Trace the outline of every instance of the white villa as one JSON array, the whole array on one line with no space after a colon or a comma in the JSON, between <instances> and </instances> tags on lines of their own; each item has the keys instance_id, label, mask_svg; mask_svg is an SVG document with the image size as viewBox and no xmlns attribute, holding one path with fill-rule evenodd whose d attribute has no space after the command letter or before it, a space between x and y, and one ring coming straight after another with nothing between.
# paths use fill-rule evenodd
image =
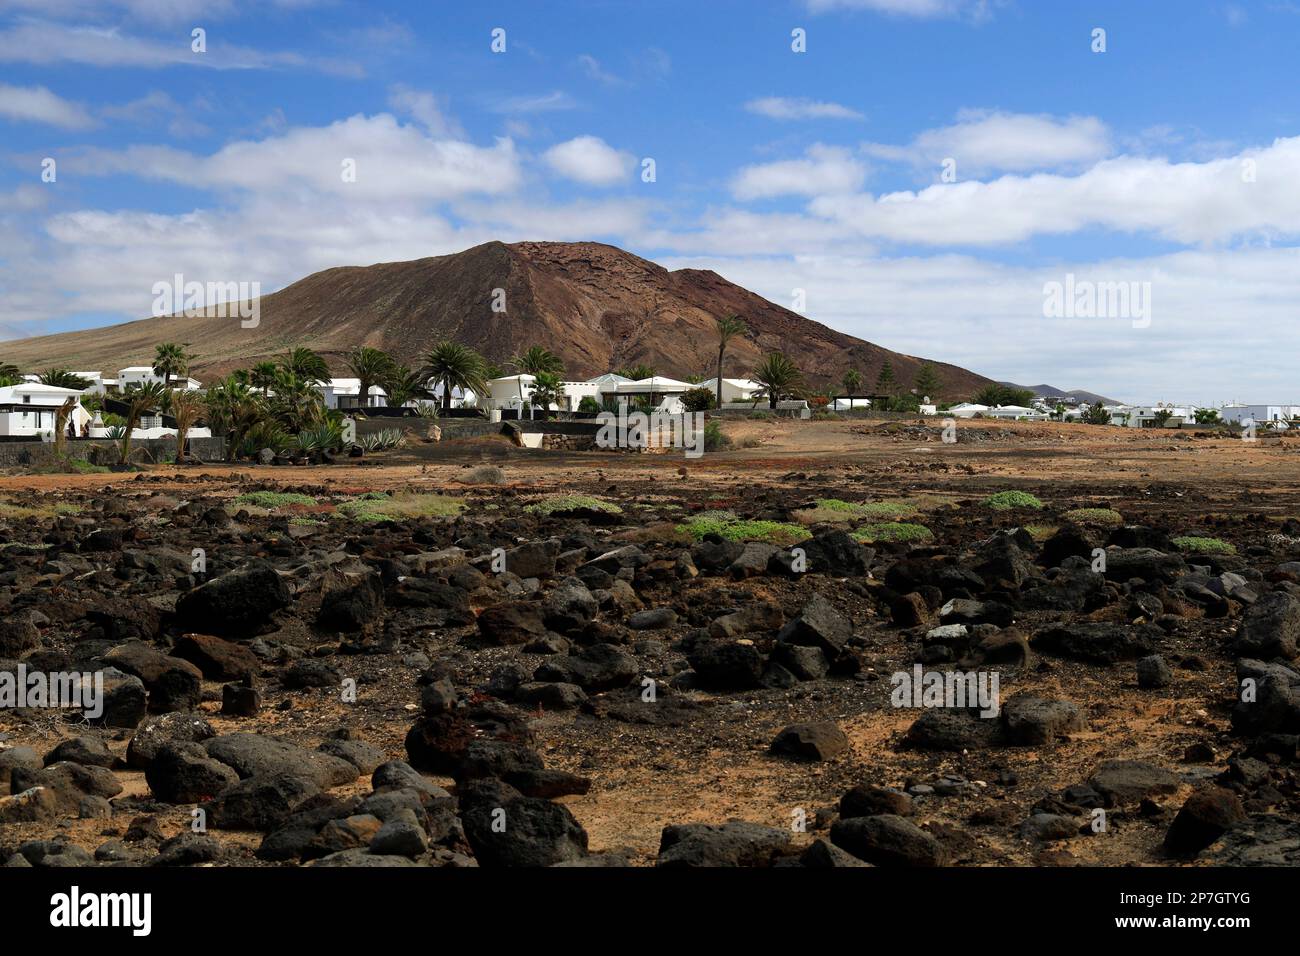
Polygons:
<instances>
[{"instance_id":1,"label":"white villa","mask_svg":"<svg viewBox=\"0 0 1300 956\"><path fill-rule=\"evenodd\" d=\"M1232 403L1223 406L1219 411L1221 420L1231 424L1241 424L1247 421L1251 421L1257 424L1274 423L1284 423L1300 418L1300 405L1256 405Z\"/></svg>"},{"instance_id":2,"label":"white villa","mask_svg":"<svg viewBox=\"0 0 1300 956\"><path fill-rule=\"evenodd\" d=\"M362 404L359 399L360 393L360 378L334 378L316 386L321 393L326 409L353 409L360 408ZM369 401L366 407L387 407L387 396L385 390L378 385L370 385L369 390Z\"/></svg>"},{"instance_id":3,"label":"white villa","mask_svg":"<svg viewBox=\"0 0 1300 956\"><path fill-rule=\"evenodd\" d=\"M961 403L951 407L946 412L954 418L972 418L977 415L986 415L990 410L990 406L974 403Z\"/></svg>"},{"instance_id":4,"label":"white villa","mask_svg":"<svg viewBox=\"0 0 1300 956\"><path fill-rule=\"evenodd\" d=\"M135 366L119 370L116 384L119 390L124 391L133 386L142 386L152 383L163 384L164 377L155 373L151 366ZM170 388L193 391L201 389L202 385L198 380L189 377L183 378L173 377L170 382ZM106 385L97 373L75 373L84 378L88 378Z\"/></svg>"},{"instance_id":5,"label":"white villa","mask_svg":"<svg viewBox=\"0 0 1300 956\"><path fill-rule=\"evenodd\" d=\"M1046 412L1024 406L1007 405L988 408L982 413L985 417L997 419L1025 421L1043 421L1048 420L1049 416ZM961 417L971 417L969 416L957 416Z\"/></svg>"},{"instance_id":6,"label":"white villa","mask_svg":"<svg viewBox=\"0 0 1300 956\"><path fill-rule=\"evenodd\" d=\"M52 439L58 410L69 397L76 396L78 400L69 417L69 421L78 436L90 421L90 416L80 403L81 392L77 390L28 382L23 384L0 387L0 437L36 437Z\"/></svg>"},{"instance_id":7,"label":"white villa","mask_svg":"<svg viewBox=\"0 0 1300 956\"><path fill-rule=\"evenodd\" d=\"M746 379L728 378L723 377L722 382L722 391L721 396L723 404L734 403L752 403L761 398L765 390L761 383ZM694 387L706 388L716 394L718 378L714 377L705 381Z\"/></svg>"}]
</instances>

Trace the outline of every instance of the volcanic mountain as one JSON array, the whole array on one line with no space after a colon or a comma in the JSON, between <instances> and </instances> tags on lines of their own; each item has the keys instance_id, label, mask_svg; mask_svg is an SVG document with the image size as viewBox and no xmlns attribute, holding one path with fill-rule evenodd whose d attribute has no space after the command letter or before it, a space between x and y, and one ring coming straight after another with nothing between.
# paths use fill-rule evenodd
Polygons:
<instances>
[{"instance_id":1,"label":"volcanic mountain","mask_svg":"<svg viewBox=\"0 0 1300 956\"><path fill-rule=\"evenodd\" d=\"M745 321L749 332L729 343L724 370L728 377L744 377L767 352L779 350L792 359L810 383L838 382L848 368L859 370L867 392L887 360L898 383L909 388L924 359L896 353L821 325L705 270L669 270L613 246L589 242L489 242L458 253L410 261L323 270L261 299L258 327L242 328L239 318L168 316L144 319L105 328L28 338L0 344L0 357L29 371L54 367L112 372L128 365L150 365L158 342L182 342L195 357L190 374L205 382L303 345L322 353L336 375L346 375L345 356L358 345L374 346L415 367L432 344L449 338L471 346L499 365L532 344L549 348L563 359L567 379L585 378L639 363L670 377L710 376L717 360L714 317L737 314ZM990 380L960 367L933 360L945 400L967 397Z\"/></svg>"}]
</instances>

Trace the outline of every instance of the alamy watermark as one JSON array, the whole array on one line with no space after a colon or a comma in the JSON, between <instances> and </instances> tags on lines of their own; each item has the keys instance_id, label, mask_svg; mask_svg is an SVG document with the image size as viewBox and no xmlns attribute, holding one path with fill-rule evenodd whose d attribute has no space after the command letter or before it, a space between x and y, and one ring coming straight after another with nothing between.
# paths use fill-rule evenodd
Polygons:
<instances>
[{"instance_id":1,"label":"alamy watermark","mask_svg":"<svg viewBox=\"0 0 1300 956\"><path fill-rule=\"evenodd\" d=\"M1130 319L1134 329L1148 328L1151 323L1152 294L1150 281L1117 281L1099 282L1076 279L1075 273L1067 273L1064 282L1050 281L1043 286L1043 315L1047 318L1093 318Z\"/></svg>"},{"instance_id":2,"label":"alamy watermark","mask_svg":"<svg viewBox=\"0 0 1300 956\"><path fill-rule=\"evenodd\" d=\"M601 413L596 417L601 426L596 438L596 447L641 449L658 448L682 448L687 458L700 458L704 453L705 415L701 412L672 414L656 410L648 414L640 411L629 412L626 405L621 405L617 414L607 411Z\"/></svg>"},{"instance_id":3,"label":"alamy watermark","mask_svg":"<svg viewBox=\"0 0 1300 956\"><path fill-rule=\"evenodd\" d=\"M0 671L0 708L47 708L80 710L87 719L96 719L103 714L103 672L58 672L29 671L24 663L18 663L16 671Z\"/></svg>"},{"instance_id":4,"label":"alamy watermark","mask_svg":"<svg viewBox=\"0 0 1300 956\"><path fill-rule=\"evenodd\" d=\"M248 329L257 328L260 323L260 281L206 282L186 281L182 273L176 273L170 281L160 281L153 284L152 293L154 297L152 312L153 317L181 315L187 318L213 317L218 318L239 318L241 327Z\"/></svg>"},{"instance_id":5,"label":"alamy watermark","mask_svg":"<svg viewBox=\"0 0 1300 956\"><path fill-rule=\"evenodd\" d=\"M898 708L948 708L963 709L978 707L982 718L996 717L1000 712L999 694L1000 688L1000 676L997 672L977 671L925 671L921 664L916 664L911 672L905 671L895 672L891 678L891 705Z\"/></svg>"}]
</instances>

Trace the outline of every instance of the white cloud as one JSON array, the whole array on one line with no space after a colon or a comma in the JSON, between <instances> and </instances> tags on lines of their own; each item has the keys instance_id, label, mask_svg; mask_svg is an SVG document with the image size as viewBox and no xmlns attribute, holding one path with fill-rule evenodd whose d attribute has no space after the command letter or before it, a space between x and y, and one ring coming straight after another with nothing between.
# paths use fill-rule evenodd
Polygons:
<instances>
[{"instance_id":1,"label":"white cloud","mask_svg":"<svg viewBox=\"0 0 1300 956\"><path fill-rule=\"evenodd\" d=\"M268 52L224 43L218 37L209 36L206 53L193 53L189 32L180 32L167 42L127 34L115 27L72 27L41 21L25 21L0 31L0 61L41 65L77 63L100 67L132 67L153 69L182 65L222 70L247 69L304 68L357 77L362 71L355 63L320 56L307 57L294 52Z\"/></svg>"},{"instance_id":2,"label":"white cloud","mask_svg":"<svg viewBox=\"0 0 1300 956\"><path fill-rule=\"evenodd\" d=\"M791 195L802 196L835 196L852 193L861 187L866 173L865 165L844 148L815 144L806 150L806 158L746 166L732 180L731 191L738 200L749 200Z\"/></svg>"},{"instance_id":3,"label":"white cloud","mask_svg":"<svg viewBox=\"0 0 1300 956\"><path fill-rule=\"evenodd\" d=\"M543 159L558 174L566 178L589 185L598 186L610 186L626 179L636 161L631 154L614 149L597 136L584 135L554 146L543 153Z\"/></svg>"},{"instance_id":4,"label":"white cloud","mask_svg":"<svg viewBox=\"0 0 1300 956\"><path fill-rule=\"evenodd\" d=\"M982 175L994 171L1021 172L1030 170L1071 168L1093 163L1112 154L1113 144L1109 128L1098 118L1074 116L1059 120L1050 116L972 110L960 112L954 125L923 131L906 147L867 144L865 151L878 158L903 160L935 168L949 158L955 159L959 179Z\"/></svg>"},{"instance_id":5,"label":"white cloud","mask_svg":"<svg viewBox=\"0 0 1300 956\"><path fill-rule=\"evenodd\" d=\"M93 150L64 162L84 175L124 174L205 188L302 195L327 194L377 202L413 200L436 201L472 194L491 194L511 191L521 182L521 167L512 141L503 138L488 148L457 140L433 138L411 125L402 125L389 114L368 117L359 115L322 127L296 127L266 139L235 142L206 157L164 146L133 146L121 151ZM355 181L344 180L344 161L355 161Z\"/></svg>"},{"instance_id":6,"label":"white cloud","mask_svg":"<svg viewBox=\"0 0 1300 956\"><path fill-rule=\"evenodd\" d=\"M865 10L893 16L923 19L952 18L965 16L980 20L989 16L989 0L807 0L807 5L811 12L818 13L840 10Z\"/></svg>"},{"instance_id":7,"label":"white cloud","mask_svg":"<svg viewBox=\"0 0 1300 956\"><path fill-rule=\"evenodd\" d=\"M1174 163L1158 158L1120 157L1103 161L1077 176L1047 175L1005 176L990 182L967 181L875 196L863 193L848 198L829 189L809 203L810 214L838 222L861 237L940 246L1021 242L1036 236L1072 234L1093 228L1154 236L1184 244L1218 243L1245 238L1270 239L1300 235L1300 195L1293 187L1300 175L1300 138L1278 139L1272 146L1202 163Z\"/></svg>"},{"instance_id":8,"label":"white cloud","mask_svg":"<svg viewBox=\"0 0 1300 956\"><path fill-rule=\"evenodd\" d=\"M606 85L619 85L622 81L618 76L606 70L594 56L584 53L577 56L577 61L587 75L592 79Z\"/></svg>"},{"instance_id":9,"label":"white cloud","mask_svg":"<svg viewBox=\"0 0 1300 956\"><path fill-rule=\"evenodd\" d=\"M813 100L804 98L765 97L748 101L745 105L746 111L780 120L827 119L863 119L862 114L850 108L837 103Z\"/></svg>"},{"instance_id":10,"label":"white cloud","mask_svg":"<svg viewBox=\"0 0 1300 956\"><path fill-rule=\"evenodd\" d=\"M506 114L535 113L568 110L576 108L577 104L573 98L563 91L554 91L544 94L507 97L492 104L490 108L493 112Z\"/></svg>"},{"instance_id":11,"label":"white cloud","mask_svg":"<svg viewBox=\"0 0 1300 956\"><path fill-rule=\"evenodd\" d=\"M180 137L205 135L211 131L197 118L197 114L210 108L205 102L198 100L187 106L180 104L164 91L154 90L137 99L124 104L103 107L99 112L105 119L118 120L139 125L151 125L165 121L170 134Z\"/></svg>"},{"instance_id":12,"label":"white cloud","mask_svg":"<svg viewBox=\"0 0 1300 956\"><path fill-rule=\"evenodd\" d=\"M434 136L451 136L459 138L463 137L464 133L458 122L446 113L447 98L435 95L431 92L413 89L403 84L398 84L390 88L388 101L391 108L399 112L412 117L419 122Z\"/></svg>"},{"instance_id":13,"label":"white cloud","mask_svg":"<svg viewBox=\"0 0 1300 956\"><path fill-rule=\"evenodd\" d=\"M82 105L66 100L44 87L20 87L0 83L0 117L12 120L41 123L67 129L86 129L95 125L95 121Z\"/></svg>"}]
</instances>

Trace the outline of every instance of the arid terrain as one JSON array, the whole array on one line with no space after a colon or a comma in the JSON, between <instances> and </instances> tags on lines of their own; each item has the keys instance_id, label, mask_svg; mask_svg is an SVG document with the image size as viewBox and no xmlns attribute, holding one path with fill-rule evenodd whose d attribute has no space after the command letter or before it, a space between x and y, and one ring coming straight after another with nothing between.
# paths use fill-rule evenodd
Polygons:
<instances>
[{"instance_id":1,"label":"arid terrain","mask_svg":"<svg viewBox=\"0 0 1300 956\"><path fill-rule=\"evenodd\" d=\"M496 437L427 443L328 467L151 466L138 473L0 475L0 671L105 672L106 709L96 722L39 708L0 710L0 863L443 865L1296 865L1300 860L1297 736L1300 732L1300 439L1049 424L961 423L951 445L932 422L736 420L723 425L732 447L702 456L527 451ZM999 714L983 718L965 706L893 707L892 675L925 671L997 675Z\"/></svg>"}]
</instances>

